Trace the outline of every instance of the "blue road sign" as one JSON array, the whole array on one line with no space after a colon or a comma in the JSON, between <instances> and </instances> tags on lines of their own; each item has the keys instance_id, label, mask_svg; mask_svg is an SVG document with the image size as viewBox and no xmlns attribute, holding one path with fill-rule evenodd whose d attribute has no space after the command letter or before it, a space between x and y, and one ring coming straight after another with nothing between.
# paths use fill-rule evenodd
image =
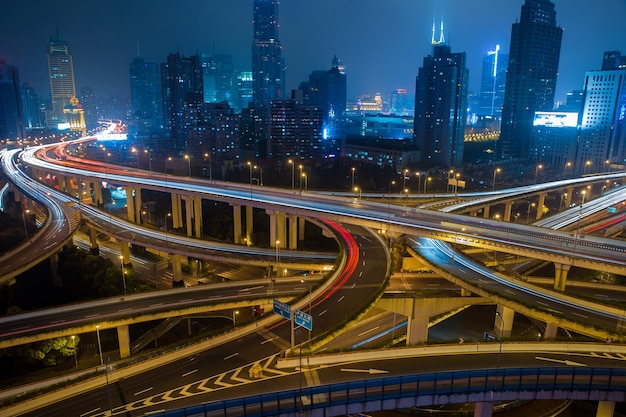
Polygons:
<instances>
[{"instance_id":1,"label":"blue road sign","mask_svg":"<svg viewBox=\"0 0 626 417\"><path fill-rule=\"evenodd\" d=\"M273 303L273 311L278 314L287 319L291 319L291 308L289 305L282 302L274 298Z\"/></svg>"},{"instance_id":2,"label":"blue road sign","mask_svg":"<svg viewBox=\"0 0 626 417\"><path fill-rule=\"evenodd\" d=\"M607 210L609 213L613 213L613 214L617 212L617 208L615 207L608 207Z\"/></svg>"},{"instance_id":3,"label":"blue road sign","mask_svg":"<svg viewBox=\"0 0 626 417\"><path fill-rule=\"evenodd\" d=\"M312 331L312 316L302 311L296 309L294 312L295 324L296 324L305 328L310 331Z\"/></svg>"}]
</instances>

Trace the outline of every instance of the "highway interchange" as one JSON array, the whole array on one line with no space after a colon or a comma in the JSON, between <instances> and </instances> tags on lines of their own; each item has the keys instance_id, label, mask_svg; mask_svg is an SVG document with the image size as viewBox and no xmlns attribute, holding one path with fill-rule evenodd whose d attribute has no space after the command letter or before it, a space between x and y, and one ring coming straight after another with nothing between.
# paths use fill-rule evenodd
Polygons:
<instances>
[{"instance_id":1,"label":"highway interchange","mask_svg":"<svg viewBox=\"0 0 626 417\"><path fill-rule=\"evenodd\" d=\"M270 327L241 337L229 343L160 368L153 375L147 373L115 383L113 404L126 404L114 409L114 414L128 412L136 407L138 416L148 410L158 409L160 402L148 394L155 393L161 396L179 381L189 377L195 381L219 379L219 375L238 369L242 372L261 358L271 362L289 345L289 328L283 322L275 328ZM459 233L458 219L454 216L440 217L435 213L352 199L347 201L329 196L311 196L309 192L299 196L299 204L294 208L293 192L271 189L267 193L257 187L234 186L225 188L206 184L193 191L208 193L219 199L229 199L274 205L293 212L319 215L340 220L357 218L380 231L400 231L437 228L436 233ZM358 226L343 224L354 238L349 267L344 270L345 276L338 278L338 283L317 296L312 306L315 319L313 338L334 328L359 308L360 304L378 290L388 268L386 250L379 234ZM105 393L104 389L79 396L68 404L56 405L56 410L87 417L106 414L108 407ZM603 239L588 239L596 245L589 246L590 257L614 264L624 261L623 246ZM551 232L546 250L571 252L568 245L573 242L570 233ZM503 236L510 242L523 246L529 244L528 228L507 228ZM196 181L173 181L169 175L167 185L158 179L148 182L143 177L140 182L159 188L165 187L184 191ZM450 263L451 255L449 246L437 244L436 256L441 257L440 262ZM481 233L485 224L494 228L503 226L479 219L468 222L463 218L464 227L480 227ZM548 304L547 308L567 314L591 314L571 306L565 312L562 304L556 307ZM452 266L461 275L467 266L463 257L457 256ZM117 174L111 169L108 173L110 180L132 182L127 174ZM176 407L197 402L195 396L182 396L176 401ZM599 314L598 320L604 320L609 327L622 317ZM503 238L496 229L486 229L494 240ZM196 367L198 363L211 364L211 369ZM425 250L435 245L420 243L419 247ZM136 404L130 400L131 393L140 398ZM202 401L209 400L213 394L207 392ZM148 388L145 381L159 382ZM87 404L98 404L98 407L86 408ZM517 234L521 235L519 242L514 241ZM419 369L427 369L426 364L421 364ZM548 237L542 234L538 242ZM476 279L485 281L480 276L480 271ZM273 376L284 375L277 371ZM514 293L515 298L522 296ZM81 175L90 175L82 171Z\"/></svg>"}]
</instances>

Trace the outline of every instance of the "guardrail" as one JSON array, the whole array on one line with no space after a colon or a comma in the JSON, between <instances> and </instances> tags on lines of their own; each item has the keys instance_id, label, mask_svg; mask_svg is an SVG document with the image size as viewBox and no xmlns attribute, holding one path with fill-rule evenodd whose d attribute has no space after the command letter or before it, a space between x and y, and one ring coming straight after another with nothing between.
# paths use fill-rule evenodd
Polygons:
<instances>
[{"instance_id":1,"label":"guardrail","mask_svg":"<svg viewBox=\"0 0 626 417\"><path fill-rule=\"evenodd\" d=\"M171 411L150 413L151 416L174 417L184 416L227 417L295 416L304 414L316 417L351 414L420 406L472 402L494 402L513 399L538 400L560 399L610 401L623 401L626 397L626 369L608 368L554 367L550 368L517 368L444 372L373 379L316 386L213 402Z\"/></svg>"}]
</instances>

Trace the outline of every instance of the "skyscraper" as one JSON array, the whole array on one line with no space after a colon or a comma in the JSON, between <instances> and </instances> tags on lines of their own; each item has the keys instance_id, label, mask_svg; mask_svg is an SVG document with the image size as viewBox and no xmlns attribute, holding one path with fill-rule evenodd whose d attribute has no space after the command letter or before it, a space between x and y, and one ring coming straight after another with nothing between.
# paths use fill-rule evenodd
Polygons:
<instances>
[{"instance_id":1,"label":"skyscraper","mask_svg":"<svg viewBox=\"0 0 626 417\"><path fill-rule=\"evenodd\" d=\"M73 59L66 41L57 31L56 35L50 37L47 54L52 104L52 108L46 114L46 123L48 128L55 129L62 123L66 123L66 118L64 114L64 107L70 105L70 101L76 94L74 76Z\"/></svg>"},{"instance_id":2,"label":"skyscraper","mask_svg":"<svg viewBox=\"0 0 626 417\"><path fill-rule=\"evenodd\" d=\"M305 105L317 106L322 108L324 113L324 124L328 124L332 121L342 119L346 110L347 90L346 73L341 68L339 59L335 56L332 61L332 66L330 70L315 71L310 74L308 82L302 82L299 89L303 91L304 96L303 100Z\"/></svg>"},{"instance_id":3,"label":"skyscraper","mask_svg":"<svg viewBox=\"0 0 626 417\"><path fill-rule=\"evenodd\" d=\"M217 103L226 101L232 107L234 103L235 94L233 94L233 89L235 85L235 73L231 55L223 54L214 54L210 56L206 54L201 54L201 62L203 70L203 77L204 99L204 103Z\"/></svg>"},{"instance_id":4,"label":"skyscraper","mask_svg":"<svg viewBox=\"0 0 626 417\"><path fill-rule=\"evenodd\" d=\"M549 111L553 109L563 29L557 26L555 6L550 0L526 0L521 9L521 20L512 25L509 61L502 114L501 134L498 143L498 152L500 156L526 158L530 156L531 141L534 115L536 111Z\"/></svg>"},{"instance_id":5,"label":"skyscraper","mask_svg":"<svg viewBox=\"0 0 626 417\"><path fill-rule=\"evenodd\" d=\"M23 112L21 100L19 77L19 73L17 67L7 64L5 60L0 59L0 139L8 139L15 140L16 138L24 136L23 127Z\"/></svg>"},{"instance_id":6,"label":"skyscraper","mask_svg":"<svg viewBox=\"0 0 626 417\"><path fill-rule=\"evenodd\" d=\"M133 118L140 133L146 133L150 131L160 129L163 123L161 88L161 84L159 70L159 66L155 63L148 63L142 58L138 56L131 62L129 70L130 76L130 83Z\"/></svg>"},{"instance_id":7,"label":"skyscraper","mask_svg":"<svg viewBox=\"0 0 626 417\"><path fill-rule=\"evenodd\" d=\"M505 89L507 68L509 56L500 52L500 45L496 45L496 47L493 51L489 51L484 55L483 60L479 109L478 116L501 116Z\"/></svg>"},{"instance_id":8,"label":"skyscraper","mask_svg":"<svg viewBox=\"0 0 626 417\"><path fill-rule=\"evenodd\" d=\"M40 129L44 127L44 120L39 99L33 88L28 83L23 83L21 87L21 97L24 115L24 128L29 131L35 129Z\"/></svg>"},{"instance_id":9,"label":"skyscraper","mask_svg":"<svg viewBox=\"0 0 626 417\"><path fill-rule=\"evenodd\" d=\"M626 59L621 59L619 52L611 51L604 54L602 70L598 71L588 71L585 76L584 85L584 103L582 116L580 120L580 130L578 146L575 164L575 169L582 174L591 170L600 171L603 167L607 169L606 162L621 165L626 162Z\"/></svg>"},{"instance_id":10,"label":"skyscraper","mask_svg":"<svg viewBox=\"0 0 626 417\"><path fill-rule=\"evenodd\" d=\"M283 98L285 89L285 68L282 56L282 46L278 37L278 0L254 0L253 20L254 36L252 48L253 96L253 103L256 108L267 107L271 100Z\"/></svg>"},{"instance_id":11,"label":"skyscraper","mask_svg":"<svg viewBox=\"0 0 626 417\"><path fill-rule=\"evenodd\" d=\"M450 47L444 43L442 26L439 42L435 40L433 27L433 55L424 58L423 65L419 70L416 80L414 129L414 138L421 151L423 162L429 165L437 165L454 166L462 163L463 159L464 133L467 115L467 93L469 72L466 66L466 53L452 53Z\"/></svg>"}]
</instances>

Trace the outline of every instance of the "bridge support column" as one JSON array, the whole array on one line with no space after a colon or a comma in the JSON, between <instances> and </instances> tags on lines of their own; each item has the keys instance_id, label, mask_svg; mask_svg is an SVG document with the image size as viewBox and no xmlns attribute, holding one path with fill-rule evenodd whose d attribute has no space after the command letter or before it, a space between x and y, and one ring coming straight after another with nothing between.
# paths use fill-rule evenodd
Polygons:
<instances>
[{"instance_id":1,"label":"bridge support column","mask_svg":"<svg viewBox=\"0 0 626 417\"><path fill-rule=\"evenodd\" d=\"M303 217L299 217L298 220L298 239L299 241L303 241L305 238L305 220Z\"/></svg>"},{"instance_id":2,"label":"bridge support column","mask_svg":"<svg viewBox=\"0 0 626 417\"><path fill-rule=\"evenodd\" d=\"M471 291L467 290L468 289L461 288L461 296L464 297L471 297L472 295Z\"/></svg>"},{"instance_id":3,"label":"bridge support column","mask_svg":"<svg viewBox=\"0 0 626 417\"><path fill-rule=\"evenodd\" d=\"M288 238L289 246L288 244L289 249L295 250L297 249L298 235L298 216L289 216L289 227L288 225L289 240Z\"/></svg>"},{"instance_id":4,"label":"bridge support column","mask_svg":"<svg viewBox=\"0 0 626 417\"><path fill-rule=\"evenodd\" d=\"M95 228L89 226L90 251L91 255L99 255L99 247L97 241L97 232Z\"/></svg>"},{"instance_id":5,"label":"bridge support column","mask_svg":"<svg viewBox=\"0 0 626 417\"><path fill-rule=\"evenodd\" d=\"M127 242L120 241L121 263L125 266L131 265L132 266L130 258L130 254L129 243Z\"/></svg>"},{"instance_id":6,"label":"bridge support column","mask_svg":"<svg viewBox=\"0 0 626 417\"><path fill-rule=\"evenodd\" d=\"M59 258L58 253L54 253L49 259L50 264L54 287L60 288L63 286L62 283L62 277L59 277L58 272L58 264Z\"/></svg>"},{"instance_id":7,"label":"bridge support column","mask_svg":"<svg viewBox=\"0 0 626 417\"><path fill-rule=\"evenodd\" d=\"M571 266L572 265L566 264L555 263L555 274L554 289L558 291L565 291L567 279L568 272Z\"/></svg>"},{"instance_id":8,"label":"bridge support column","mask_svg":"<svg viewBox=\"0 0 626 417\"><path fill-rule=\"evenodd\" d=\"M122 325L117 327L118 341L120 353L120 358L126 358L131 356L130 341L129 329L128 325Z\"/></svg>"},{"instance_id":9,"label":"bridge support column","mask_svg":"<svg viewBox=\"0 0 626 417\"><path fill-rule=\"evenodd\" d=\"M101 182L97 181L97 182L92 183L94 197L94 201L93 202L95 206L102 206L103 202L103 199Z\"/></svg>"},{"instance_id":10,"label":"bridge support column","mask_svg":"<svg viewBox=\"0 0 626 417\"><path fill-rule=\"evenodd\" d=\"M572 187L567 187L566 190L566 196L565 205L565 209L568 209L572 203L573 193L574 188Z\"/></svg>"},{"instance_id":11,"label":"bridge support column","mask_svg":"<svg viewBox=\"0 0 626 417\"><path fill-rule=\"evenodd\" d=\"M558 329L558 326L552 323L547 322L546 325L544 332L543 339L552 339L556 338Z\"/></svg>"},{"instance_id":12,"label":"bridge support column","mask_svg":"<svg viewBox=\"0 0 626 417\"><path fill-rule=\"evenodd\" d=\"M414 316L408 318L407 329L407 345L414 345L427 342L428 337L428 333L429 317L425 314L414 314Z\"/></svg>"},{"instance_id":13,"label":"bridge support column","mask_svg":"<svg viewBox=\"0 0 626 417\"><path fill-rule=\"evenodd\" d=\"M499 314L501 320L495 316L494 327L497 336L507 337L511 336L512 329L514 318L515 312L513 309L500 305L498 305L496 314Z\"/></svg>"},{"instance_id":14,"label":"bridge support column","mask_svg":"<svg viewBox=\"0 0 626 417\"><path fill-rule=\"evenodd\" d=\"M231 204L233 208L234 231L233 235L233 239L235 244L240 244L242 237L242 232L241 209L241 205Z\"/></svg>"},{"instance_id":15,"label":"bridge support column","mask_svg":"<svg viewBox=\"0 0 626 417\"><path fill-rule=\"evenodd\" d=\"M510 201L505 203L504 212L503 218L505 222L510 222L511 218L511 212L514 201Z\"/></svg>"},{"instance_id":16,"label":"bridge support column","mask_svg":"<svg viewBox=\"0 0 626 417\"><path fill-rule=\"evenodd\" d=\"M194 236L198 238L202 238L202 199L198 197L193 198L194 216L195 227L194 228Z\"/></svg>"},{"instance_id":17,"label":"bridge support column","mask_svg":"<svg viewBox=\"0 0 626 417\"><path fill-rule=\"evenodd\" d=\"M181 255L175 254L171 254L170 258L172 267L173 279L173 283L171 284L175 287L184 285L181 285L183 281L181 261Z\"/></svg>"},{"instance_id":18,"label":"bridge support column","mask_svg":"<svg viewBox=\"0 0 626 417\"><path fill-rule=\"evenodd\" d=\"M280 248L286 248L286 215L284 212L274 211L266 211L270 217L270 247L276 247L276 242L280 242L278 244Z\"/></svg>"},{"instance_id":19,"label":"bridge support column","mask_svg":"<svg viewBox=\"0 0 626 417\"><path fill-rule=\"evenodd\" d=\"M182 227L182 206L181 197L179 194L171 193L172 219L172 228L175 229Z\"/></svg>"},{"instance_id":20,"label":"bridge support column","mask_svg":"<svg viewBox=\"0 0 626 417\"><path fill-rule=\"evenodd\" d=\"M540 193L537 205L536 217L535 218L536 220L540 220L543 214L543 209L545 202L545 200L547 193Z\"/></svg>"},{"instance_id":21,"label":"bridge support column","mask_svg":"<svg viewBox=\"0 0 626 417\"><path fill-rule=\"evenodd\" d=\"M492 416L493 408L493 403L489 402L478 402L480 403L475 403L475 406L474 417L490 417Z\"/></svg>"},{"instance_id":22,"label":"bridge support column","mask_svg":"<svg viewBox=\"0 0 626 417\"><path fill-rule=\"evenodd\" d=\"M488 219L490 216L490 206L488 205L483 208L483 218Z\"/></svg>"},{"instance_id":23,"label":"bridge support column","mask_svg":"<svg viewBox=\"0 0 626 417\"><path fill-rule=\"evenodd\" d=\"M253 242L252 243L253 225L253 207L251 206L246 206L246 242L247 246L251 246Z\"/></svg>"},{"instance_id":24,"label":"bridge support column","mask_svg":"<svg viewBox=\"0 0 626 417\"><path fill-rule=\"evenodd\" d=\"M67 180L65 176L63 175L58 175L57 178L58 185L59 189L59 191L67 193Z\"/></svg>"},{"instance_id":25,"label":"bridge support column","mask_svg":"<svg viewBox=\"0 0 626 417\"><path fill-rule=\"evenodd\" d=\"M614 415L615 403L616 402L606 401L599 401L598 404L597 410L596 417L611 417Z\"/></svg>"},{"instance_id":26,"label":"bridge support column","mask_svg":"<svg viewBox=\"0 0 626 417\"><path fill-rule=\"evenodd\" d=\"M137 223L136 217L135 200L134 196L136 189L129 187L125 187L126 196L127 216L129 222L133 223Z\"/></svg>"},{"instance_id":27,"label":"bridge support column","mask_svg":"<svg viewBox=\"0 0 626 417\"><path fill-rule=\"evenodd\" d=\"M185 202L185 224L187 238L192 236L192 222L193 206L193 202L191 197L184 196L180 198Z\"/></svg>"}]
</instances>

